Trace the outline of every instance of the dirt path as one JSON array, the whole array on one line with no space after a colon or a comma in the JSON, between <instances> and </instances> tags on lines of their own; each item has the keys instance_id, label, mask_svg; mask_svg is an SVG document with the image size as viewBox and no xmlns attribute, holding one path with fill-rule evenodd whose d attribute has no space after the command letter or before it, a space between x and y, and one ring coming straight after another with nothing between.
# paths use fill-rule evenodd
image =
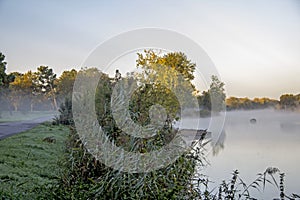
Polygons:
<instances>
[{"instance_id":1,"label":"dirt path","mask_svg":"<svg viewBox=\"0 0 300 200\"><path fill-rule=\"evenodd\" d=\"M24 121L18 122L12 122L0 123L0 140L18 133L23 132L27 130L31 129L36 126L43 122L47 121L51 121L53 118L53 116L48 116L44 117L41 117L37 119Z\"/></svg>"}]
</instances>

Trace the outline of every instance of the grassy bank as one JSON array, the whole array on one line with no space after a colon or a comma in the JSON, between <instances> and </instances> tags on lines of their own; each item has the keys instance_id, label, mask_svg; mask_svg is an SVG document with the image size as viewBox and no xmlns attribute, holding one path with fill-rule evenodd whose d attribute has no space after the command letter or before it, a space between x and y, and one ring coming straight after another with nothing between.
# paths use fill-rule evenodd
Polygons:
<instances>
[{"instance_id":1,"label":"grassy bank","mask_svg":"<svg viewBox=\"0 0 300 200\"><path fill-rule=\"evenodd\" d=\"M68 135L69 129L63 126L54 126L46 123L41 125L40 125L29 131L15 135L0 141L0 196L3 199L36 199L42 196L45 191L40 190L51 184L55 184L59 177L60 169L57 162L63 157L65 145L65 141ZM45 140L48 136L51 139Z\"/></svg>"}]
</instances>

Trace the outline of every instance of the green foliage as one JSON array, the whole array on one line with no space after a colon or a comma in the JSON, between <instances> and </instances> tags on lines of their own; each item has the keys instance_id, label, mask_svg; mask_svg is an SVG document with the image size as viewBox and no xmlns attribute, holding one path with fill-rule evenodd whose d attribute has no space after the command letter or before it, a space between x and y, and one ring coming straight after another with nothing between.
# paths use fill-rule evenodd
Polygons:
<instances>
[{"instance_id":1,"label":"green foliage","mask_svg":"<svg viewBox=\"0 0 300 200\"><path fill-rule=\"evenodd\" d=\"M175 163L158 170L147 173L127 173L113 170L96 160L87 150L74 129L70 136L67 146L68 150L64 168L65 172L61 181L60 186L54 188L53 192L57 198L62 197L65 199L92 199L96 198L107 199L179 199L194 198L196 194L194 191L192 179L196 169L195 166L202 162L200 149L194 151L198 152L187 152L177 159ZM93 77L98 76L100 80L97 86L95 98L95 107L99 123L105 133L114 143L128 151L132 151L142 153L146 153L154 150L158 150L175 136L175 131L168 125L164 126L157 135L149 139L141 139L132 137L127 134L118 128L113 118L110 106L111 100L112 90L116 83L111 78L95 69L84 69L81 73L85 74L81 81L89 80ZM144 125L149 123L149 107L155 103L165 106L167 110L173 106L169 103L174 101L171 92L170 101L164 102L162 98L167 95L161 95L160 87L153 87L153 85L145 85L145 87L138 88L131 98L129 109L135 122ZM126 85L130 85L135 83L130 76L122 79ZM86 97L90 98L88 92ZM178 107L175 110L177 113Z\"/></svg>"},{"instance_id":2,"label":"green foliage","mask_svg":"<svg viewBox=\"0 0 300 200\"><path fill-rule=\"evenodd\" d=\"M7 80L7 74L5 73L6 69L6 64L8 64L4 61L5 59L5 55L0 52L0 88L2 85L2 87L6 84Z\"/></svg>"},{"instance_id":3,"label":"green foliage","mask_svg":"<svg viewBox=\"0 0 300 200\"><path fill-rule=\"evenodd\" d=\"M53 71L52 69L47 66L41 66L37 68L37 72L35 73L35 77L33 80L33 90L35 95L42 95L44 96L52 99L53 107L53 109L57 110L57 106L55 90L56 85L54 84L56 79L56 75Z\"/></svg>"},{"instance_id":4,"label":"green foliage","mask_svg":"<svg viewBox=\"0 0 300 200\"><path fill-rule=\"evenodd\" d=\"M225 100L226 96L224 86L225 84L219 80L217 76L213 75L211 78L212 82L211 81L210 87L208 91L204 91L201 93L203 94L198 96L198 101L200 108L202 108L200 115L201 116L208 116L211 114L208 114L210 110L211 111L217 113L224 110L225 108Z\"/></svg>"},{"instance_id":5,"label":"green foliage","mask_svg":"<svg viewBox=\"0 0 300 200\"><path fill-rule=\"evenodd\" d=\"M153 69L153 66L159 66L168 67L173 69L177 71L181 74L183 75L183 77L190 81L194 79L194 73L196 66L196 64L191 62L184 53L180 52L172 52L161 56L160 54L155 52L152 50L144 50L144 54L140 53L138 53L138 55L137 66L142 68L145 69Z\"/></svg>"},{"instance_id":6,"label":"green foliage","mask_svg":"<svg viewBox=\"0 0 300 200\"><path fill-rule=\"evenodd\" d=\"M197 152L192 153L188 153L182 156L174 163L162 169L146 173L135 173L135 174L116 171L95 160L84 147L75 131L70 136L68 143L68 150L65 165L66 170L61 181L61 185L54 188L53 193L56 199L193 199L198 197L193 188L192 179L197 162L203 162L199 159L202 155L199 148Z\"/></svg>"},{"instance_id":7,"label":"green foliage","mask_svg":"<svg viewBox=\"0 0 300 200\"><path fill-rule=\"evenodd\" d=\"M210 86L209 92L211 99L212 106L211 108L213 112L219 112L225 109L225 98L226 98L224 86L225 84L219 80L217 76L214 75L211 77L212 81L212 82Z\"/></svg>"},{"instance_id":8,"label":"green foliage","mask_svg":"<svg viewBox=\"0 0 300 200\"><path fill-rule=\"evenodd\" d=\"M198 187L199 199L215 200L230 199L238 200L242 199L251 200L257 199L258 198L252 195L253 189L258 191L263 192L267 184L274 186L278 189L278 196L281 199L295 199L300 197L299 195L295 194L287 195L284 191L284 173L280 173L279 169L275 167L269 167L262 173L258 173L257 178L249 184L245 183L239 175L239 171L234 169L231 179L227 180L228 181L223 180L219 185L217 190L211 190L208 185L210 181L207 179L200 179L198 183ZM277 182L279 178L279 183Z\"/></svg>"},{"instance_id":9,"label":"green foliage","mask_svg":"<svg viewBox=\"0 0 300 200\"><path fill-rule=\"evenodd\" d=\"M131 115L131 116L135 122L143 126L150 124L150 115L149 111L151 107L152 106L157 104L165 108L167 113L168 118L173 119L174 119L180 110L180 105L178 101L176 96L168 88L160 87L156 87L152 85L147 84L143 86L138 88L132 96L131 103L130 101L129 107ZM171 101L173 104L169 105Z\"/></svg>"},{"instance_id":10,"label":"green foliage","mask_svg":"<svg viewBox=\"0 0 300 200\"><path fill-rule=\"evenodd\" d=\"M280 105L281 109L294 110L300 107L300 94L296 95L290 94L285 94L280 96Z\"/></svg>"},{"instance_id":11,"label":"green foliage","mask_svg":"<svg viewBox=\"0 0 300 200\"><path fill-rule=\"evenodd\" d=\"M138 54L137 67L143 70L143 72L135 75L137 80L142 85L138 90L145 98L142 99L148 109L149 103L146 102L154 102L161 103L167 111L169 116L172 121L180 109L190 108L196 106L192 94L195 90L195 86L191 82L194 78L193 74L195 70L196 64L191 62L184 53L180 52L161 54L157 53L152 50L145 50L144 54L140 53ZM162 100L158 100L159 97ZM148 98L145 97L148 95Z\"/></svg>"},{"instance_id":12,"label":"green foliage","mask_svg":"<svg viewBox=\"0 0 300 200\"><path fill-rule=\"evenodd\" d=\"M210 111L211 109L211 99L210 95L208 91L203 91L201 95L198 96L198 100L200 107L204 108L203 109L203 110Z\"/></svg>"},{"instance_id":13,"label":"green foliage","mask_svg":"<svg viewBox=\"0 0 300 200\"><path fill-rule=\"evenodd\" d=\"M13 106L14 110L15 111L19 111L20 108L22 112L25 112L32 111L33 105L33 96L31 91L33 87L33 82L32 84L33 76L33 75L31 71L28 72L24 74L16 73L15 71L14 76L14 81L10 83L9 87L10 91L8 97L9 103Z\"/></svg>"},{"instance_id":14,"label":"green foliage","mask_svg":"<svg viewBox=\"0 0 300 200\"><path fill-rule=\"evenodd\" d=\"M4 102L6 102L6 99L4 97L5 94L7 94L7 89L6 91L5 86L7 82L7 75L5 71L6 71L6 64L8 64L4 61L5 59L5 55L0 52L0 103L1 101L0 108L0 117L1 119L2 109L3 111L5 106Z\"/></svg>"},{"instance_id":15,"label":"green foliage","mask_svg":"<svg viewBox=\"0 0 300 200\"><path fill-rule=\"evenodd\" d=\"M72 100L68 98L65 98L65 101L62 103L61 103L60 107L58 111L59 111L59 115L54 118L53 123L53 124L74 125L72 110Z\"/></svg>"},{"instance_id":16,"label":"green foliage","mask_svg":"<svg viewBox=\"0 0 300 200\"><path fill-rule=\"evenodd\" d=\"M33 80L34 88L35 92L40 94L41 93L48 93L54 89L54 82L56 79L56 74L54 74L52 69L47 66L41 66L37 68L37 72L35 72L35 79Z\"/></svg>"},{"instance_id":17,"label":"green foliage","mask_svg":"<svg viewBox=\"0 0 300 200\"><path fill-rule=\"evenodd\" d=\"M0 91L1 104L2 110L17 111L21 111L25 113L30 111L39 110L45 110L56 109L57 102L63 102L66 97L71 99L73 89L73 85L77 74L77 70L64 71L61 76L57 79L52 69L46 66L40 66L36 72L29 71L23 74L16 72L10 73L7 77L8 84L5 88L4 85Z\"/></svg>"},{"instance_id":18,"label":"green foliage","mask_svg":"<svg viewBox=\"0 0 300 200\"><path fill-rule=\"evenodd\" d=\"M231 97L227 99L226 100L226 106L227 110L234 110L241 109L246 110L257 109L276 108L278 107L279 102L276 100L268 98L255 98L252 100L246 97L244 98Z\"/></svg>"},{"instance_id":19,"label":"green foliage","mask_svg":"<svg viewBox=\"0 0 300 200\"><path fill-rule=\"evenodd\" d=\"M57 91L56 90L58 97L63 99L67 97L70 98L71 98L73 90L73 86L77 75L77 71L74 69L73 69L69 71L64 71L61 76L57 79L56 79L55 83Z\"/></svg>"}]
</instances>

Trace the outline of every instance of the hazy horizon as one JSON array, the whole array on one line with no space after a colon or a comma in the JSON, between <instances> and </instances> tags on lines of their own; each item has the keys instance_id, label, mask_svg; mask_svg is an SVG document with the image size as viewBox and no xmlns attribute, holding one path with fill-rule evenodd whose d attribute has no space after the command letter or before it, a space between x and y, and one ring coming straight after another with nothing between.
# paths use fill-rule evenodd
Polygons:
<instances>
[{"instance_id":1,"label":"hazy horizon","mask_svg":"<svg viewBox=\"0 0 300 200\"><path fill-rule=\"evenodd\" d=\"M54 69L59 76L64 70L79 69L86 58L94 48L106 40L118 34L138 28L153 27L172 30L187 36L199 44L213 61L225 85L227 96L244 97L266 97L277 99L283 94L288 93L296 94L300 93L300 37L300 2L295 0L281 1L250 1L244 2L232 0L228 1L186 1L182 3L178 1L133 1L127 2L119 1L105 2L91 1L87 2L75 1L17 1L1 0L0 5L0 15L2 22L0 37L0 51L6 56L7 66L7 72L35 70L39 65L46 65ZM127 67L125 63L119 70L125 75Z\"/></svg>"}]
</instances>

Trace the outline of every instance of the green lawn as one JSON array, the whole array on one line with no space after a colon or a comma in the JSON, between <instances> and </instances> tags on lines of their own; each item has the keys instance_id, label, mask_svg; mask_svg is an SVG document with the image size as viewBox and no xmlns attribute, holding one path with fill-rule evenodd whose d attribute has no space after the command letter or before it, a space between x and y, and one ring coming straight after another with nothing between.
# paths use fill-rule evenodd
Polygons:
<instances>
[{"instance_id":1,"label":"green lawn","mask_svg":"<svg viewBox=\"0 0 300 200\"><path fill-rule=\"evenodd\" d=\"M65 145L64 143L68 135L69 131L68 127L50 125L50 123L44 123L29 131L15 135L0 141L0 199L26 199L36 199L41 194L40 187L51 184L55 184L59 176L60 170L58 163L59 160L63 157ZM53 137L56 141L52 143L43 140L47 137Z\"/></svg>"},{"instance_id":2,"label":"green lawn","mask_svg":"<svg viewBox=\"0 0 300 200\"><path fill-rule=\"evenodd\" d=\"M52 116L57 114L57 112L51 111L35 111L26 113L18 112L13 111L12 114L6 111L2 113L1 112L0 122L11 122L27 120L31 120L36 119L42 117L48 116Z\"/></svg>"}]
</instances>

